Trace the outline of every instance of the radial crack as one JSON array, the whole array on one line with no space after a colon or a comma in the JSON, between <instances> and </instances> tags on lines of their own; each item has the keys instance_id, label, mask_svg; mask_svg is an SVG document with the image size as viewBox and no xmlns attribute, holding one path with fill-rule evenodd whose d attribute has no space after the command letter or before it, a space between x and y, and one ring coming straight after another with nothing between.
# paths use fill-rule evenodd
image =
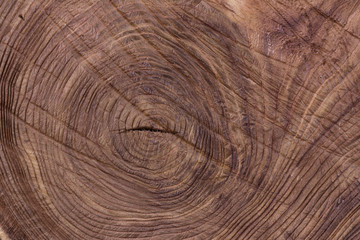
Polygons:
<instances>
[{"instance_id":1,"label":"radial crack","mask_svg":"<svg viewBox=\"0 0 360 240\"><path fill-rule=\"evenodd\" d=\"M177 134L177 132L175 131L166 130L160 129L149 127L138 127L136 128L127 129L123 130L119 130L119 133L129 132L140 131L157 132L162 133Z\"/></svg>"}]
</instances>

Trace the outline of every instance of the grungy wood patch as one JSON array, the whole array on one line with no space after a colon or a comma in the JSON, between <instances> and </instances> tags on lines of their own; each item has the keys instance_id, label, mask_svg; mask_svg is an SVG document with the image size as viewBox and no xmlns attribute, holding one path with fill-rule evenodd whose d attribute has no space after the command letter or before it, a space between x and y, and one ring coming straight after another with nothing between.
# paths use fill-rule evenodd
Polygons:
<instances>
[{"instance_id":1,"label":"grungy wood patch","mask_svg":"<svg viewBox=\"0 0 360 240\"><path fill-rule=\"evenodd\" d=\"M269 239L309 239L319 240L360 239L360 23L359 1L311 0L288 1L282 0L126 0L91 1L87 0L29 0L25 1L3 0L0 4L0 238L17 240L34 239Z\"/></svg>"}]
</instances>

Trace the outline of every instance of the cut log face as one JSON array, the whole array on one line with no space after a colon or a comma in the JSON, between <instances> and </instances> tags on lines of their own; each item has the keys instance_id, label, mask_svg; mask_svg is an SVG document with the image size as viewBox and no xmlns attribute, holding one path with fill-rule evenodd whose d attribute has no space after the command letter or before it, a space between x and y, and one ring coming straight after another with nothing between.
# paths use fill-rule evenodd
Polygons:
<instances>
[{"instance_id":1,"label":"cut log face","mask_svg":"<svg viewBox=\"0 0 360 240\"><path fill-rule=\"evenodd\" d=\"M360 8L358 1L276 0L257 1L241 0L184 0L74 1L66 0L22 1L2 0L0 7L0 239L348 239L360 239L360 101Z\"/></svg>"}]
</instances>

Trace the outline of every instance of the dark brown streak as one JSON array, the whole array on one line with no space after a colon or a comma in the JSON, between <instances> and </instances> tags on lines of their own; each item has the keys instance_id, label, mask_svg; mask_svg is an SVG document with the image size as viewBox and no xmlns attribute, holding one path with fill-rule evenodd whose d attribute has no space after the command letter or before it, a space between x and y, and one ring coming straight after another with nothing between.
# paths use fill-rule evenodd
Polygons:
<instances>
[{"instance_id":1,"label":"dark brown streak","mask_svg":"<svg viewBox=\"0 0 360 240\"><path fill-rule=\"evenodd\" d=\"M149 127L136 127L138 128L134 128L122 130L114 130L120 133L133 132L139 131L142 132L155 132L162 133L171 134L175 135L179 133L175 131L165 130Z\"/></svg>"}]
</instances>

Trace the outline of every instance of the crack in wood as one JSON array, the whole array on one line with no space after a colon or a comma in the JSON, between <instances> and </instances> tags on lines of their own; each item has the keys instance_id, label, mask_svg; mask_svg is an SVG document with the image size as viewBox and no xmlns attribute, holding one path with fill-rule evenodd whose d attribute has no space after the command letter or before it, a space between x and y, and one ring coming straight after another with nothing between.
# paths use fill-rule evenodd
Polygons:
<instances>
[{"instance_id":1,"label":"crack in wood","mask_svg":"<svg viewBox=\"0 0 360 240\"><path fill-rule=\"evenodd\" d=\"M155 132L159 133L174 134L178 134L178 132L174 131L160 129L149 127L139 127L135 128L127 129L123 130L119 130L119 133L132 132Z\"/></svg>"}]
</instances>

